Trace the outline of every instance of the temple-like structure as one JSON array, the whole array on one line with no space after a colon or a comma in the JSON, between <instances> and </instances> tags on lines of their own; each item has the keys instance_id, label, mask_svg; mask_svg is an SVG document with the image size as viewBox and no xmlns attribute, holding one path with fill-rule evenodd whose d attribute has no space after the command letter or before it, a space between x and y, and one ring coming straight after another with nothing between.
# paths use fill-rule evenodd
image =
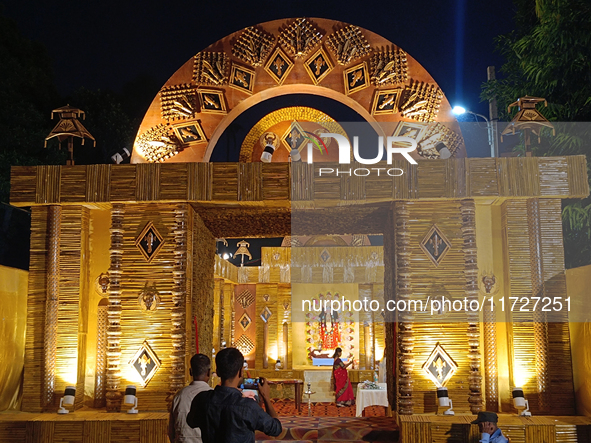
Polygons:
<instances>
[{"instance_id":1,"label":"temple-like structure","mask_svg":"<svg viewBox=\"0 0 591 443\"><path fill-rule=\"evenodd\" d=\"M511 388L521 386L534 415L568 416L576 414L568 314L564 310L549 316L512 309L508 297L566 299L560 201L589 195L586 161L582 156L543 158L467 158L464 143L445 96L429 74L403 50L371 31L331 20L302 18L264 23L232 34L198 53L169 79L152 103L140 127L130 164L20 167L12 168L11 204L31 207L32 220L22 412L55 411L66 386L76 386L75 406L120 411L125 385L137 385L141 411L162 411L188 379L188 360L196 350L209 355L228 345L244 352L251 376L308 380L322 396L324 378L314 362L338 345L359 364L349 375L353 383L372 378L385 357L389 405L400 422L403 441L448 441L438 427L475 439L468 420L440 423L432 432L427 414L437 411L436 387L446 386L456 411L471 414L485 409L514 415ZM323 133L353 135L343 121L368 123L380 136L407 136L417 141L413 164L401 156L371 166L385 171L397 167L397 174L321 174L321 168L343 170L336 144ZM235 266L216 254L216 238L285 237L282 246L262 248L260 266ZM334 300L377 301L381 307L424 302L428 309L342 310L332 319L302 306ZM577 438L577 424L561 427L539 417L539 422L511 424L506 431L514 441L537 441L538 431ZM465 307L454 311L430 300L459 300ZM312 149L314 164L304 161L308 142L323 142ZM383 246L371 245L367 236L383 235ZM272 144L271 162L261 162L262 153ZM104 423L95 426L115 434L120 429ZM294 148L301 152L303 162L292 161ZM367 168L355 161L346 168ZM152 425L140 424L140 435ZM484 309L466 309L473 302Z\"/></svg>"}]
</instances>

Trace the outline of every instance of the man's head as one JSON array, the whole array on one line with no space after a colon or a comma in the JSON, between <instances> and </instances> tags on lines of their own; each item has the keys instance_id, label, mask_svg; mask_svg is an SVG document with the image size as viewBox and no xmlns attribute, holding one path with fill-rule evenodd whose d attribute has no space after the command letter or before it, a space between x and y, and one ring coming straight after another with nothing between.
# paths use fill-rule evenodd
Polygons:
<instances>
[{"instance_id":1,"label":"man's head","mask_svg":"<svg viewBox=\"0 0 591 443\"><path fill-rule=\"evenodd\" d=\"M237 348L225 348L218 352L215 359L216 363L216 372L222 381L237 378L242 376L242 370L244 362L244 356Z\"/></svg>"},{"instance_id":2,"label":"man's head","mask_svg":"<svg viewBox=\"0 0 591 443\"><path fill-rule=\"evenodd\" d=\"M473 424L478 424L481 432L491 433L491 431L493 432L499 427L497 426L498 420L498 415L494 412L484 411L480 411L475 421L470 422Z\"/></svg>"},{"instance_id":3,"label":"man's head","mask_svg":"<svg viewBox=\"0 0 591 443\"><path fill-rule=\"evenodd\" d=\"M211 363L209 357L203 354L196 354L191 358L190 363L191 367L190 372L193 377L194 381L204 381L208 383L210 376Z\"/></svg>"}]
</instances>

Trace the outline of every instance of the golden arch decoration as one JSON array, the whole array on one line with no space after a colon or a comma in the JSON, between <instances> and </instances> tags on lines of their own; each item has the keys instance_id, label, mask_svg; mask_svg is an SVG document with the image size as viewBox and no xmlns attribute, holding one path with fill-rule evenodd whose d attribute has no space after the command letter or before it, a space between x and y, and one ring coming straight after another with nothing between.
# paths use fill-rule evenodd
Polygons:
<instances>
[{"instance_id":1,"label":"golden arch decoration","mask_svg":"<svg viewBox=\"0 0 591 443\"><path fill-rule=\"evenodd\" d=\"M337 133L347 137L346 133L339 123L323 112L313 108L301 106L281 108L266 115L255 124L246 136L241 146L240 157L240 162L249 162L256 158L256 154L260 154L255 149L255 147L262 148L262 145L257 145L265 132L277 128L281 129L279 134L280 140L292 122L308 122L312 124L319 124L328 132ZM283 142L286 149L289 150L289 146Z\"/></svg>"},{"instance_id":2,"label":"golden arch decoration","mask_svg":"<svg viewBox=\"0 0 591 443\"><path fill-rule=\"evenodd\" d=\"M370 123L391 123L404 122L425 124L435 122L444 126L444 132L456 140L461 138L460 131L447 100L438 85L422 66L402 49L386 39L368 30L349 24L328 19L312 18L298 18L267 22L235 32L204 49L189 60L167 81L151 104L140 126L134 145L131 162L208 162L220 137L229 124L253 105L284 94L310 94L328 97L348 106ZM465 146L458 142L453 155L465 158ZM241 152L240 161L260 161L254 156L244 156Z\"/></svg>"}]
</instances>

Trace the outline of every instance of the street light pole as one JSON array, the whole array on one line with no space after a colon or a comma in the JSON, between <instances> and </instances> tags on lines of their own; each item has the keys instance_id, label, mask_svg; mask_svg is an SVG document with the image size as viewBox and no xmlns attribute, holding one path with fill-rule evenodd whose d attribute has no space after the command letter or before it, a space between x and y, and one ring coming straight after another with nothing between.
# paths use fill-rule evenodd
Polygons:
<instances>
[{"instance_id":1,"label":"street light pole","mask_svg":"<svg viewBox=\"0 0 591 443\"><path fill-rule=\"evenodd\" d=\"M495 145L495 134L493 128L492 122L485 116L481 114L470 111L460 106L455 106L452 111L454 114L459 115L466 113L473 115L477 117L480 117L485 120L487 127L488 142L491 149L491 157L495 157L496 152Z\"/></svg>"},{"instance_id":2,"label":"street light pole","mask_svg":"<svg viewBox=\"0 0 591 443\"><path fill-rule=\"evenodd\" d=\"M491 157L498 157L499 155L498 132L497 128L498 124L498 112L496 96L493 96L489 101L489 112L491 127L492 134ZM489 82L496 79L495 68L494 66L487 66L487 79Z\"/></svg>"}]
</instances>

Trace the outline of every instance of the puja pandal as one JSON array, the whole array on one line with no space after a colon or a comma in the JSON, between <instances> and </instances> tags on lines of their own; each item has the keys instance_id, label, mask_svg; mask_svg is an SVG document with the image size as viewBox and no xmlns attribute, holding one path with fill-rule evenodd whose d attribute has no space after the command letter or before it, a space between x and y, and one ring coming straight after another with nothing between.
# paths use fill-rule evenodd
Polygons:
<instances>
[{"instance_id":1,"label":"puja pandal","mask_svg":"<svg viewBox=\"0 0 591 443\"><path fill-rule=\"evenodd\" d=\"M31 207L32 215L25 366L22 394L22 412L0 422L3 441L109 441L166 441L167 407L174 393L189 381L188 360L196 350L211 356L225 346L236 346L245 354L251 376L315 381L311 389L321 391L323 383L311 358L326 356L338 344L359 363L350 373L352 384L372 378L380 360L386 358L389 405L400 428L402 442L478 441L478 428L468 423L479 410L499 411L503 431L514 441L579 441L589 421L576 417L568 317L557 322L523 321L521 313L498 309L464 313L342 312L334 323L314 311L297 320L293 312L305 300L377 300L381 302L446 297L476 300L531 296L566 297L560 200L589 195L585 158L581 156L544 158L466 158L465 144L444 93L422 66L402 49L368 30L328 19L298 18L264 23L238 31L199 52L172 75L154 99L140 127L129 164L12 167L11 204ZM385 136L413 133L419 148L412 153L416 166L401 157L383 168L400 167L401 175L319 175L319 168L340 168L335 141L325 139L325 153L314 150L314 163L290 162L292 148L307 149L296 140L307 133L346 133L339 121L364 121L393 129ZM260 266L235 266L216 255L216 239L241 238L242 253L248 254L248 238L285 237L281 247L263 247ZM135 385L141 414L130 418L120 413L126 385ZM446 385L457 416L437 416L436 387ZM518 417L510 395L513 387L521 386L535 418ZM78 126L61 122L79 117L76 110L62 108L59 137L86 136ZM54 413L67 385L75 387L74 413L59 417ZM446 160L427 138L436 131L451 155ZM260 162L267 141L275 142L272 162ZM383 234L383 246L370 246L366 236ZM286 384L283 396L294 395Z\"/></svg>"}]
</instances>

